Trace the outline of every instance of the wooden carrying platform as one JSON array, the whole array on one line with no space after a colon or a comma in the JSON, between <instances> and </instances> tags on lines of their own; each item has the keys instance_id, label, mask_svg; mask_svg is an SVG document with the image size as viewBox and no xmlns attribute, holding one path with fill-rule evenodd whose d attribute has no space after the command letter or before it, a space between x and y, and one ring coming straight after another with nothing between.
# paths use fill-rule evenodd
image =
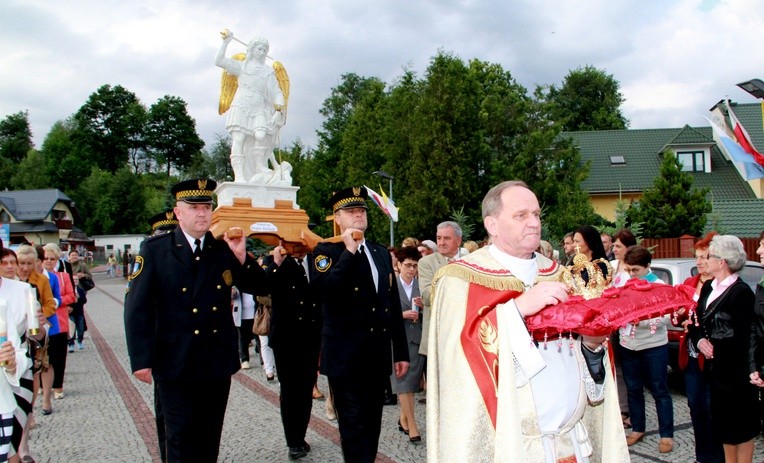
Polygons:
<instances>
[{"instance_id":1,"label":"wooden carrying platform","mask_svg":"<svg viewBox=\"0 0 764 463\"><path fill-rule=\"evenodd\" d=\"M308 215L303 209L294 209L293 202L289 200L275 200L274 208L259 208L251 206L251 199L245 198L233 198L233 206L220 206L213 212L211 231L216 238L221 239L224 233L231 227L239 227L243 229L245 236L257 238L269 245L274 246L281 244L289 254L301 254L311 251L319 242L328 241L336 241L336 238L325 239L314 233L308 228Z\"/></svg>"}]
</instances>

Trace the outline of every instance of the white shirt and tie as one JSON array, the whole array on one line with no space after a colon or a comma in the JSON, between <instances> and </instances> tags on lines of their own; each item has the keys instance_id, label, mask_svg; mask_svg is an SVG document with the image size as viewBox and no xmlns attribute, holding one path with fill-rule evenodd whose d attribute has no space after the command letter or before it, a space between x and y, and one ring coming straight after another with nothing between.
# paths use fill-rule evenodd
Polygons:
<instances>
[{"instance_id":1,"label":"white shirt and tie","mask_svg":"<svg viewBox=\"0 0 764 463\"><path fill-rule=\"evenodd\" d=\"M196 256L195 260L199 260L198 256L200 255L203 248L204 240L206 235L204 235L200 238L195 238L191 236L184 231L183 233L187 240L194 256Z\"/></svg>"},{"instance_id":2,"label":"white shirt and tie","mask_svg":"<svg viewBox=\"0 0 764 463\"><path fill-rule=\"evenodd\" d=\"M379 285L379 273L372 256L366 243L364 238L359 245L358 252L363 253L366 257L369 263L375 287L378 291Z\"/></svg>"}]
</instances>

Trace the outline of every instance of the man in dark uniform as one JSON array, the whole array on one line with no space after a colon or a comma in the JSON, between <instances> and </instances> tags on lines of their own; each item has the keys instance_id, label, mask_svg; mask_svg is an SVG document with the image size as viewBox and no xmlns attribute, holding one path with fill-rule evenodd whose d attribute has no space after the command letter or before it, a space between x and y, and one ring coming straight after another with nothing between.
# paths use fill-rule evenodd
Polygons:
<instances>
[{"instance_id":1,"label":"man in dark uniform","mask_svg":"<svg viewBox=\"0 0 764 463\"><path fill-rule=\"evenodd\" d=\"M212 194L216 185L213 180L195 179L179 183L171 189L177 203L174 209L179 225L174 232L149 238L143 245L141 255L136 257L135 270L129 283L125 303L125 330L132 371L136 378L148 384L155 380L165 420L167 458L168 462L216 462L232 375L239 369L237 334L230 311L231 287L235 286L259 295L265 287L265 272L246 253L244 236L230 238L226 232L224 242L216 240L210 232L212 209Z\"/></svg>"},{"instance_id":2,"label":"man in dark uniform","mask_svg":"<svg viewBox=\"0 0 764 463\"><path fill-rule=\"evenodd\" d=\"M371 462L375 460L380 431L385 384L394 364L395 374L399 377L406 373L409 358L395 275L389 253L384 246L366 241L363 234L367 227L366 188L354 187L337 192L330 201L336 223L340 228L342 241L338 243L321 243L314 250L311 278L311 285L317 289L323 304L323 323L320 365L321 373L327 376L333 393L345 462Z\"/></svg>"},{"instance_id":3,"label":"man in dark uniform","mask_svg":"<svg viewBox=\"0 0 764 463\"><path fill-rule=\"evenodd\" d=\"M175 230L178 224L178 221L172 209L167 209L151 217L147 222L151 229L151 236L161 235Z\"/></svg>"},{"instance_id":4,"label":"man in dark uniform","mask_svg":"<svg viewBox=\"0 0 764 463\"><path fill-rule=\"evenodd\" d=\"M153 216L148 220L148 224L151 229L150 237L160 235L174 231L178 225L178 221L172 209L168 209ZM166 443L166 437L164 417L156 384L154 382L154 396L155 418L160 458L163 463L167 462ZM143 246L142 242L138 253L142 252Z\"/></svg>"},{"instance_id":5,"label":"man in dark uniform","mask_svg":"<svg viewBox=\"0 0 764 463\"><path fill-rule=\"evenodd\" d=\"M281 417L288 448L288 456L292 461L304 457L310 450L310 446L304 441L311 415L313 388L316 380L321 339L321 309L313 295L309 284L308 271L309 255L296 254L292 256L283 254L284 248L278 245L273 251L273 258L266 269L270 282L272 306L271 321L267 344L273 349L280 385L280 399Z\"/></svg>"}]
</instances>

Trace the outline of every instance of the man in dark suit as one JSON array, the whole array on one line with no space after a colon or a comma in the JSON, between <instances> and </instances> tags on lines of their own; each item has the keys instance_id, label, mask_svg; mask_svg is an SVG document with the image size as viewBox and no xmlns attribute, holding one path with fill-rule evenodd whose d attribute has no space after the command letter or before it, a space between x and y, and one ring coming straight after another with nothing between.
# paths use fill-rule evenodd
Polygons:
<instances>
[{"instance_id":1,"label":"man in dark suit","mask_svg":"<svg viewBox=\"0 0 764 463\"><path fill-rule=\"evenodd\" d=\"M321 340L321 309L309 285L308 268L309 256L298 254L291 256L282 254L283 246L277 246L273 251L273 258L266 269L271 288L272 310L268 344L273 349L280 386L281 417L288 448L288 455L291 460L302 458L310 451L310 446L304 441L310 418L313 399L313 387L317 378L319 352Z\"/></svg>"},{"instance_id":2,"label":"man in dark suit","mask_svg":"<svg viewBox=\"0 0 764 463\"><path fill-rule=\"evenodd\" d=\"M151 236L155 236L173 232L178 225L178 221L172 209L167 209L148 219L148 224L151 229ZM157 431L157 437L161 463L167 463L166 440L164 416L159 398L159 393L155 382L154 387L154 400L155 420ZM143 245L143 241L138 252L142 251Z\"/></svg>"},{"instance_id":3,"label":"man in dark suit","mask_svg":"<svg viewBox=\"0 0 764 463\"><path fill-rule=\"evenodd\" d=\"M210 232L212 209L212 194L216 185L213 180L196 179L178 183L171 189L176 201L174 212L179 224L175 231L147 239L136 261L125 299L125 330L132 371L136 378L148 384L155 380L165 421L167 456L168 462L216 462L232 375L239 369L237 334L230 311L231 289L233 285L256 294L261 293L266 285L264 271L246 254L244 237L230 238L226 232L223 241L216 240Z\"/></svg>"},{"instance_id":4,"label":"man in dark suit","mask_svg":"<svg viewBox=\"0 0 764 463\"><path fill-rule=\"evenodd\" d=\"M354 187L337 192L330 201L336 222L341 232L342 242L319 244L314 250L310 284L317 289L323 304L323 325L320 364L321 373L327 376L333 393L345 462L371 462L375 460L380 431L385 384L392 370L391 359L397 377L406 373L409 360L397 286L390 256L385 247L365 240L363 233L367 227L366 188Z\"/></svg>"}]
</instances>

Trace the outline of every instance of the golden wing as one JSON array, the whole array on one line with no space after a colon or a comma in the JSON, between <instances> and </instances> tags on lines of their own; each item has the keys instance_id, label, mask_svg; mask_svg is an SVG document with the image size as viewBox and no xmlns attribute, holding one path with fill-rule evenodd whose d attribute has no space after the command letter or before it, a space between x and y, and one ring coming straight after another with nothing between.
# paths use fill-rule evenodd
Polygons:
<instances>
[{"instance_id":1,"label":"golden wing","mask_svg":"<svg viewBox=\"0 0 764 463\"><path fill-rule=\"evenodd\" d=\"M221 80L221 91L219 101L219 108L218 110L220 115L224 114L229 109L235 94L238 87L238 80L236 76L228 73L226 70L223 70ZM246 56L244 53L239 53L232 56L232 59L240 61L244 60Z\"/></svg>"},{"instance_id":2,"label":"golden wing","mask_svg":"<svg viewBox=\"0 0 764 463\"><path fill-rule=\"evenodd\" d=\"M281 110L286 119L286 112L288 104L289 95L290 89L290 82L285 67L278 61L274 61L273 67L277 81L284 97L284 104L282 108L275 107L276 110Z\"/></svg>"}]
</instances>

